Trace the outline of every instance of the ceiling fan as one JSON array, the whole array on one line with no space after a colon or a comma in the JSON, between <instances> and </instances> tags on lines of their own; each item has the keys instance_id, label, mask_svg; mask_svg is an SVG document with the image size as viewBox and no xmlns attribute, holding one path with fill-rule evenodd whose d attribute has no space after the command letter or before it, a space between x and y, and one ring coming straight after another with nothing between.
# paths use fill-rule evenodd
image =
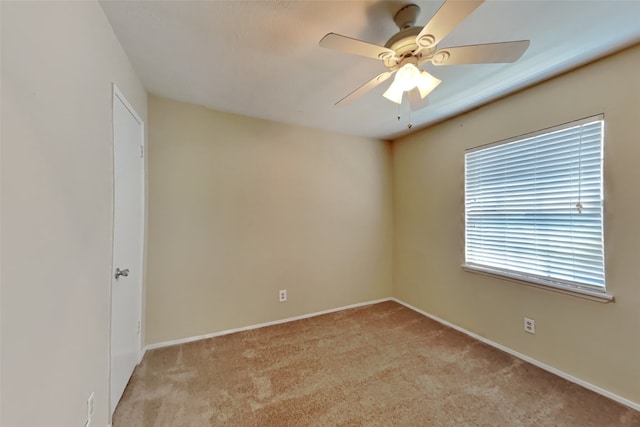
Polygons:
<instances>
[{"instance_id":1,"label":"ceiling fan","mask_svg":"<svg viewBox=\"0 0 640 427\"><path fill-rule=\"evenodd\" d=\"M382 83L395 74L395 79L382 96L401 105L404 92L408 93L411 109L416 110L426 106L426 96L442 82L419 67L430 61L435 66L449 65L495 63L509 63L517 61L527 49L530 43L528 40L461 46L438 49L440 42L462 21L484 2L484 0L447 0L424 27L414 26L420 10L416 4L409 4L401 8L393 18L400 31L392 36L383 47L335 33L328 33L319 42L319 46L343 52L381 60L388 70L376 76L338 101L336 105L350 102Z\"/></svg>"}]
</instances>

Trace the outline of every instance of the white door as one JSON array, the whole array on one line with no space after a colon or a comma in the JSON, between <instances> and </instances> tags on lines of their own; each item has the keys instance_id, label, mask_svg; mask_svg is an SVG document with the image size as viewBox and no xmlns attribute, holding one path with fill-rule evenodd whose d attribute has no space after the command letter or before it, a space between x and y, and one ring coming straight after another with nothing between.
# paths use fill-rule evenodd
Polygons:
<instances>
[{"instance_id":1,"label":"white door","mask_svg":"<svg viewBox=\"0 0 640 427\"><path fill-rule=\"evenodd\" d=\"M111 415L113 413L141 355L141 302L143 258L144 208L144 123L114 84L113 109L114 162L114 221L111 320Z\"/></svg>"}]
</instances>

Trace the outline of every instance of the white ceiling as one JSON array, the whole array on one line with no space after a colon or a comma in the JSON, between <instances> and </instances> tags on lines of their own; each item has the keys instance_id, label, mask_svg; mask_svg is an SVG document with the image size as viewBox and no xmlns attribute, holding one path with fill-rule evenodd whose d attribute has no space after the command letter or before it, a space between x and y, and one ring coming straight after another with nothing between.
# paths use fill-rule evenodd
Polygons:
<instances>
[{"instance_id":1,"label":"white ceiling","mask_svg":"<svg viewBox=\"0 0 640 427\"><path fill-rule=\"evenodd\" d=\"M292 1L276 0L254 1L104 1L100 3L147 90L155 94L220 110L254 117L351 134L388 139L408 133L409 109L406 102L400 108L402 119L397 121L398 106L381 96L390 80L347 106L334 106L335 102L385 69L381 61L341 53L318 47L318 41L330 31L382 45L398 30L391 17L408 1ZM640 42L640 0L578 1L488 0L445 38L439 47L527 39L532 43L520 60L513 64L467 65L436 67L429 63L423 68L444 82L429 96L430 105L410 115L414 131L631 45ZM417 24L424 25L444 1L412 1L422 8Z\"/></svg>"}]
</instances>

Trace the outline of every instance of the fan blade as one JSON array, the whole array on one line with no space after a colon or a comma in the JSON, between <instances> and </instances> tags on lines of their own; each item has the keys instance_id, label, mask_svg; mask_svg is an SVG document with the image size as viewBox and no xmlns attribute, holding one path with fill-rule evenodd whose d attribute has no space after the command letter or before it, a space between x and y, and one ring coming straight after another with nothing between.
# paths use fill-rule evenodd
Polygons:
<instances>
[{"instance_id":1,"label":"fan blade","mask_svg":"<svg viewBox=\"0 0 640 427\"><path fill-rule=\"evenodd\" d=\"M339 51L346 53L358 55L375 59L387 59L395 56L395 52L391 49L341 35L334 33L328 33L320 40L319 45L322 47Z\"/></svg>"},{"instance_id":2,"label":"fan blade","mask_svg":"<svg viewBox=\"0 0 640 427\"><path fill-rule=\"evenodd\" d=\"M447 0L420 32L416 38L417 44L422 47L431 47L438 44L461 22L485 1L483 0L459 1Z\"/></svg>"},{"instance_id":3,"label":"fan blade","mask_svg":"<svg viewBox=\"0 0 640 427\"><path fill-rule=\"evenodd\" d=\"M377 86L389 78L394 72L387 71L380 74L353 91L346 96L334 104L336 105L340 104L345 105L350 102Z\"/></svg>"},{"instance_id":4,"label":"fan blade","mask_svg":"<svg viewBox=\"0 0 640 427\"><path fill-rule=\"evenodd\" d=\"M526 40L518 41L473 45L463 46L441 49L434 54L432 61L433 65L450 65L471 64L494 63L510 63L514 62L520 58L530 45L530 41Z\"/></svg>"},{"instance_id":5,"label":"fan blade","mask_svg":"<svg viewBox=\"0 0 640 427\"><path fill-rule=\"evenodd\" d=\"M426 107L429 103L427 97L422 98L420 92L416 87L408 93L410 106L412 111L416 111Z\"/></svg>"}]
</instances>

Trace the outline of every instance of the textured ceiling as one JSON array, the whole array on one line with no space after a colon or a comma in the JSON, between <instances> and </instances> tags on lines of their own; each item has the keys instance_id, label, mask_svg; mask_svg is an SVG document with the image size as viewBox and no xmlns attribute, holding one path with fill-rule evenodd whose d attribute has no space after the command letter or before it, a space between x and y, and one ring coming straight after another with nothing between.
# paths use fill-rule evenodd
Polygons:
<instances>
[{"instance_id":1,"label":"textured ceiling","mask_svg":"<svg viewBox=\"0 0 640 427\"><path fill-rule=\"evenodd\" d=\"M325 33L334 32L382 45L398 30L392 19L395 12L409 1L110 1L100 3L148 92L233 113L344 133L388 139L407 133L410 120L414 130L455 115L633 44L640 42L640 1L560 1L487 1L447 36L438 47L527 39L532 43L520 60L513 64L465 65L438 67L428 64L423 68L444 82L429 96L430 105L410 115L406 102L400 107L382 97L387 82L346 106L334 106L335 102L385 69L381 61L336 52L319 47L318 42ZM413 1L422 8L417 24L423 26L442 4L442 0L432 1Z\"/></svg>"}]
</instances>

